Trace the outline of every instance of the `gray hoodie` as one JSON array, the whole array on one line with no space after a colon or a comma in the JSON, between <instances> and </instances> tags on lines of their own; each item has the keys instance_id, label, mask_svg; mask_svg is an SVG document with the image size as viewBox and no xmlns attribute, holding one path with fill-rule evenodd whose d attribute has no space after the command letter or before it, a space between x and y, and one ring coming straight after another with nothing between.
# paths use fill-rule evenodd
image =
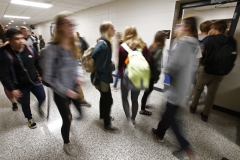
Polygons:
<instances>
[{"instance_id":1,"label":"gray hoodie","mask_svg":"<svg viewBox=\"0 0 240 160\"><path fill-rule=\"evenodd\" d=\"M176 43L173 48L169 51L169 60L167 65L166 72L170 77L170 86L168 90L167 89L168 98L168 102L179 106L181 103L185 98L189 91L193 75L196 69L195 66L197 66L196 55L199 50L199 42L196 38L190 37L181 37L181 38L175 40Z\"/></svg>"}]
</instances>

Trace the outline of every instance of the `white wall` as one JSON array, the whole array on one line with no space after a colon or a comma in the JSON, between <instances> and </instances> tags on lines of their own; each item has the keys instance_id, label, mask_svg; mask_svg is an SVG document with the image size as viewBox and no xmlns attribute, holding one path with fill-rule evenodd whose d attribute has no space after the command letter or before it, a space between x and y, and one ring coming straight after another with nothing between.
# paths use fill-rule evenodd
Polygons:
<instances>
[{"instance_id":1,"label":"white wall","mask_svg":"<svg viewBox=\"0 0 240 160\"><path fill-rule=\"evenodd\" d=\"M83 36L90 45L94 45L96 43L96 39L100 36L99 31L99 26L103 20L109 20L113 22L117 32L123 32L126 26L131 25L136 26L140 37L146 42L148 46L152 43L155 33L160 30L172 30L174 20L175 8L176 3L175 0L118 0L105 4L74 13L77 18L77 24L76 31L80 32L81 36ZM37 35L42 34L46 42L50 42L50 25L54 20L42 23L36 25L36 30L34 31ZM170 40L167 40L165 49L169 48ZM113 60L116 61L117 55L115 51L113 55ZM161 88L162 86L160 83L156 85Z\"/></svg>"}]
</instances>

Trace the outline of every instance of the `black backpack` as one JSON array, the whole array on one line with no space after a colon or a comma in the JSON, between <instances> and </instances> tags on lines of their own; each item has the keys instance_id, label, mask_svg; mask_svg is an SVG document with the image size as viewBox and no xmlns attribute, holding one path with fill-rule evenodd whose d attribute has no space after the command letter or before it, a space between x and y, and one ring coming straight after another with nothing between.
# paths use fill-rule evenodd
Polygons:
<instances>
[{"instance_id":1,"label":"black backpack","mask_svg":"<svg viewBox=\"0 0 240 160\"><path fill-rule=\"evenodd\" d=\"M218 43L216 36L211 36L209 40L210 44L211 42L213 46L212 45L211 49L206 48L205 53L206 54L205 71L208 74L210 74L222 76L229 74L233 68L235 64L235 61L237 57L236 46L236 41L231 37L227 37L226 35L227 40L223 43Z\"/></svg>"}]
</instances>

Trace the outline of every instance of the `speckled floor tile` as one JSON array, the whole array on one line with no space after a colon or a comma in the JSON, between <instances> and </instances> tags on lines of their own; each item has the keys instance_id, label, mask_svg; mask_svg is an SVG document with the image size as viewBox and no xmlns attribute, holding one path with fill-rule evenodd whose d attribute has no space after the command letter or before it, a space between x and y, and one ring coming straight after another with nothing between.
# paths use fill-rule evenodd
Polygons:
<instances>
[{"instance_id":1,"label":"speckled floor tile","mask_svg":"<svg viewBox=\"0 0 240 160\"><path fill-rule=\"evenodd\" d=\"M78 157L74 158L66 155L62 149L63 145L62 138L60 132L62 122L58 111L50 94L50 118L47 122L46 119L39 116L37 110L37 102L35 97L31 94L31 107L33 116L37 123L38 127L33 130L29 129L27 125L27 121L24 117L20 105L17 112L12 111L10 103L4 93L2 86L0 86L0 160L73 160L78 159L83 160L87 159L94 160L101 159L108 160L122 159L141 160L173 160L177 159L172 154L173 151L179 148L178 144L171 130L168 131L165 138L165 143L161 144L155 141L151 132L151 128L157 126L163 112L166 98L163 93L154 91L150 97L148 103L151 107L147 109L153 112L152 116L137 115L136 122L136 129L132 129L127 126L124 112L122 107L120 90L112 92L114 101L112 108L112 114L115 118L113 125L119 128L119 131L115 133L110 133L103 130L103 122L99 120L99 101L100 93L90 84L88 76L83 89L86 99L93 105L90 108L86 107L83 108L84 116L82 120L76 120L77 114L76 109L72 107L73 120L71 128L71 142L79 149L80 153ZM181 108L179 115L177 118L180 123L187 138L194 148L197 155L197 159L202 160L219 160L223 157L227 157L231 160L236 160L240 159L240 150L239 143L240 127L239 118L231 116L221 112L213 110L208 123L201 122L199 115L203 106L199 106L197 113L193 115L188 112L188 106ZM140 101L143 93L139 95L139 103Z\"/></svg>"}]
</instances>

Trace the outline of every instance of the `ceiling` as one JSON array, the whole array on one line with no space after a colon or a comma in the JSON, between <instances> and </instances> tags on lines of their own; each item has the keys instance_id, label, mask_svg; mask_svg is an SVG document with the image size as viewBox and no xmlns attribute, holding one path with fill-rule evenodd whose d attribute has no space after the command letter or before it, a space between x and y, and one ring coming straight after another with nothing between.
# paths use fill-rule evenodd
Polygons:
<instances>
[{"instance_id":1,"label":"ceiling","mask_svg":"<svg viewBox=\"0 0 240 160\"><path fill-rule=\"evenodd\" d=\"M220 4L207 6L199 7L194 8L194 10L206 10L220 8L225 8L236 7L237 3L238 2L231 2L233 3Z\"/></svg>"},{"instance_id":2,"label":"ceiling","mask_svg":"<svg viewBox=\"0 0 240 160\"><path fill-rule=\"evenodd\" d=\"M29 0L27 1L42 2L49 3L53 5L52 7L47 9L25 6L21 5L11 4L11 0L0 0L0 23L3 25L8 25L11 27L20 26L25 24L22 23L26 22L26 25L35 24L53 19L56 15L57 14L64 11L76 12L85 9L99 5L110 2L116 0ZM31 18L27 20L21 19L13 19L2 17L5 15L24 16L31 17ZM15 22L11 22L12 19Z\"/></svg>"}]
</instances>

